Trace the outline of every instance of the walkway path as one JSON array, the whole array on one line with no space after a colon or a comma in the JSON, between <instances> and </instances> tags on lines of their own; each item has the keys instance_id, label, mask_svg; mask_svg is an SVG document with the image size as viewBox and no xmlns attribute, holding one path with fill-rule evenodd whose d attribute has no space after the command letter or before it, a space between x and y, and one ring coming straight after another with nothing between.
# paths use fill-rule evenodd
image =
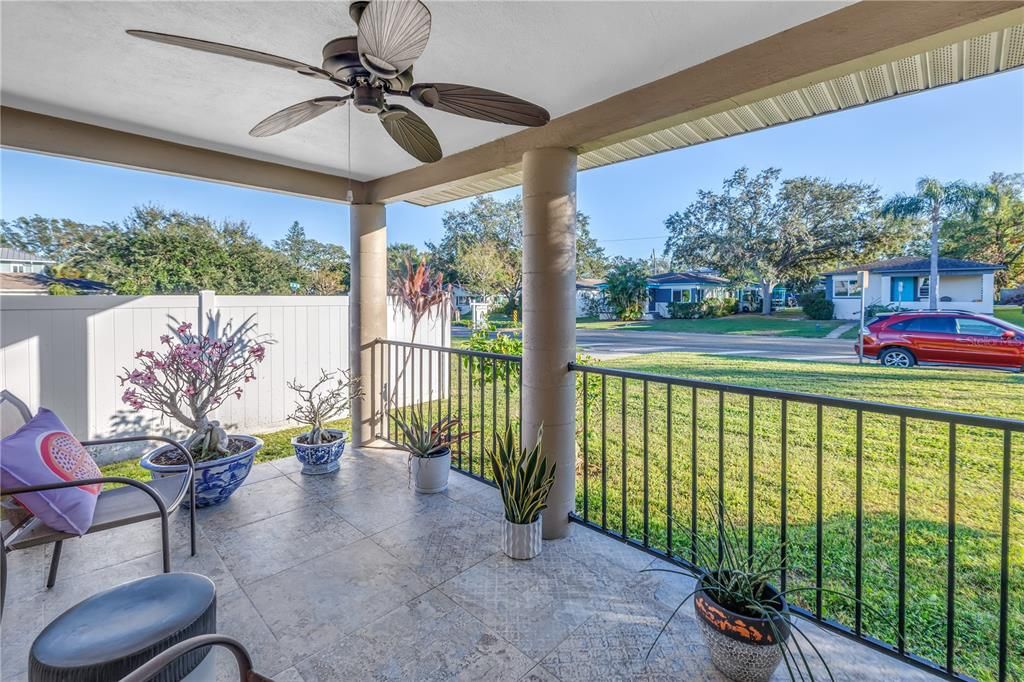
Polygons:
<instances>
[{"instance_id":1,"label":"walkway path","mask_svg":"<svg viewBox=\"0 0 1024 682\"><path fill-rule=\"evenodd\" d=\"M852 322L838 326L829 332L824 338L831 339L838 339L847 331L856 327L857 322Z\"/></svg>"}]
</instances>

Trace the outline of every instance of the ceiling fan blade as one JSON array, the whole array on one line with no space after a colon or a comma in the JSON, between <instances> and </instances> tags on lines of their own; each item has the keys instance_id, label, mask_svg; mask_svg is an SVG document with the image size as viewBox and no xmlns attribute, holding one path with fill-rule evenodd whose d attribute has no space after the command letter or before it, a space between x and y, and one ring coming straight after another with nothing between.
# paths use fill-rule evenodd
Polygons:
<instances>
[{"instance_id":1,"label":"ceiling fan blade","mask_svg":"<svg viewBox=\"0 0 1024 682\"><path fill-rule=\"evenodd\" d=\"M377 115L386 131L398 145L418 160L425 163L431 163L440 160L443 155L440 145L435 135L424 120L408 109L399 105L391 105Z\"/></svg>"},{"instance_id":2,"label":"ceiling fan blade","mask_svg":"<svg viewBox=\"0 0 1024 682\"><path fill-rule=\"evenodd\" d=\"M446 83L424 83L413 85L408 93L413 99L424 106L454 114L487 121L523 126L535 127L544 125L550 121L550 115L544 108L514 96L478 87Z\"/></svg>"},{"instance_id":3,"label":"ceiling fan blade","mask_svg":"<svg viewBox=\"0 0 1024 682\"><path fill-rule=\"evenodd\" d=\"M125 32L136 37L161 43L178 46L205 52L238 58L291 70L304 75L324 79L333 80L332 75L323 69L297 61L258 51L204 40L180 36L149 31L132 29Z\"/></svg>"},{"instance_id":4,"label":"ceiling fan blade","mask_svg":"<svg viewBox=\"0 0 1024 682\"><path fill-rule=\"evenodd\" d=\"M362 12L358 22L357 41L360 59L364 67L380 78L389 79L407 70L424 51L430 34L431 14L424 4L418 0L371 0Z\"/></svg>"},{"instance_id":5,"label":"ceiling fan blade","mask_svg":"<svg viewBox=\"0 0 1024 682\"><path fill-rule=\"evenodd\" d=\"M271 115L253 127L249 134L254 137L266 137L280 133L311 120L344 103L351 99L351 95L343 97L322 97L306 101L290 106Z\"/></svg>"}]
</instances>

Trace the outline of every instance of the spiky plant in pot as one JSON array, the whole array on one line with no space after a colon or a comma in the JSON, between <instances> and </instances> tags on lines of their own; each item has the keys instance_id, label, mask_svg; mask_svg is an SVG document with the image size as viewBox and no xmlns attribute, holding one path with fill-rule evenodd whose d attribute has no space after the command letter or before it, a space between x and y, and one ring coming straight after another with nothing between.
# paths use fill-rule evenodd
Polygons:
<instances>
[{"instance_id":1,"label":"spiky plant in pot","mask_svg":"<svg viewBox=\"0 0 1024 682\"><path fill-rule=\"evenodd\" d=\"M716 522L717 539L711 540L696 533L698 566L645 569L688 576L697 579L696 587L680 601L646 653L649 657L674 616L690 598L694 599L695 618L714 665L727 677L738 682L768 682L780 663L784 663L789 677L793 682L816 679L814 661L818 662L830 681L835 679L823 655L790 613L787 595L821 592L847 599L866 608L863 602L850 595L820 587L798 587L780 591L770 583L772 578L781 574L785 567L777 563L783 544L756 550L753 555L748 555L737 530L721 504L709 505Z\"/></svg>"},{"instance_id":2,"label":"spiky plant in pot","mask_svg":"<svg viewBox=\"0 0 1024 682\"><path fill-rule=\"evenodd\" d=\"M553 462L549 463L544 459L541 447L544 427L539 428L533 448L520 450L515 443L513 428L509 424L503 436L498 439L497 447L488 451L493 475L501 496L505 512L503 528L503 551L513 559L531 559L541 552L541 514L547 506L546 501L554 481L557 465Z\"/></svg>"},{"instance_id":3,"label":"spiky plant in pot","mask_svg":"<svg viewBox=\"0 0 1024 682\"><path fill-rule=\"evenodd\" d=\"M306 474L322 474L337 470L344 450L346 433L339 429L326 429L325 424L348 410L352 400L363 396L358 378L352 378L349 370L338 370L332 373L322 369L320 379L307 388L294 379L286 385L297 394L294 411L288 418L309 426L308 431L295 437L291 441L297 458L303 466L302 472Z\"/></svg>"},{"instance_id":4,"label":"spiky plant in pot","mask_svg":"<svg viewBox=\"0 0 1024 682\"><path fill-rule=\"evenodd\" d=\"M463 432L459 430L461 423L457 417L447 416L432 424L428 424L421 412L410 407L408 420L403 413L395 412L392 417L404 438L400 446L409 453L409 466L410 478L414 481L416 491L422 493L436 493L446 489L451 462L451 446L465 438L470 436L472 432Z\"/></svg>"}]
</instances>

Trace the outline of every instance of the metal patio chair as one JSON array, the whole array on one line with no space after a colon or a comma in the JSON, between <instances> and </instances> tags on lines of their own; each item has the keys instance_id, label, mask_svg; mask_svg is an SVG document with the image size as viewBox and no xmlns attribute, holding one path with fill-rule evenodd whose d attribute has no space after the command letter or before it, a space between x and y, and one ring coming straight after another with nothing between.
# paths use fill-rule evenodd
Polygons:
<instances>
[{"instance_id":1,"label":"metal patio chair","mask_svg":"<svg viewBox=\"0 0 1024 682\"><path fill-rule=\"evenodd\" d=\"M196 555L195 465L190 453L176 441L166 437L146 435L94 440L80 442L86 447L115 444L152 441L165 443L177 449L186 460L189 469L181 474L144 482L122 477L104 477L0 490L0 497L84 485L114 483L123 485L114 489L103 490L98 496L93 520L87 534L116 528L157 518L161 521L163 572L170 573L170 547L168 515L179 507L188 494L190 505L190 548L192 557ZM53 543L54 547L46 584L48 589L54 586L59 565L63 541L77 536L49 528L32 515L13 525L9 531L0 527L0 539L3 553ZM32 419L31 412L26 404L7 390L1 390L0 404L7 402L17 409L24 421Z\"/></svg>"}]
</instances>

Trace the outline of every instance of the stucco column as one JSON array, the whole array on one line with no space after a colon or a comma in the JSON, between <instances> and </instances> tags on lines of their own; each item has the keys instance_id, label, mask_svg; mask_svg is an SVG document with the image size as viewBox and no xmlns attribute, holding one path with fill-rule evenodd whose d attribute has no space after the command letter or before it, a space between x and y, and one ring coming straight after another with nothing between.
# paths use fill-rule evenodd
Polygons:
<instances>
[{"instance_id":1,"label":"stucco column","mask_svg":"<svg viewBox=\"0 0 1024 682\"><path fill-rule=\"evenodd\" d=\"M384 204L355 204L350 206L351 248L350 335L350 364L352 375L361 378L364 396L352 402L351 413L353 446L365 445L373 440L377 431L378 410L381 404L381 368L372 362L373 343L376 338L387 338L387 243L385 209Z\"/></svg>"},{"instance_id":2,"label":"stucco column","mask_svg":"<svg viewBox=\"0 0 1024 682\"><path fill-rule=\"evenodd\" d=\"M541 149L528 152L523 156L523 329L523 438L530 446L538 429L543 424L543 452L546 459L557 464L555 482L548 499L548 507L543 516L543 536L547 539L565 537L570 531L568 516L575 506L575 382L567 366L575 358L575 337L576 179L576 153L565 149Z\"/></svg>"}]
</instances>

